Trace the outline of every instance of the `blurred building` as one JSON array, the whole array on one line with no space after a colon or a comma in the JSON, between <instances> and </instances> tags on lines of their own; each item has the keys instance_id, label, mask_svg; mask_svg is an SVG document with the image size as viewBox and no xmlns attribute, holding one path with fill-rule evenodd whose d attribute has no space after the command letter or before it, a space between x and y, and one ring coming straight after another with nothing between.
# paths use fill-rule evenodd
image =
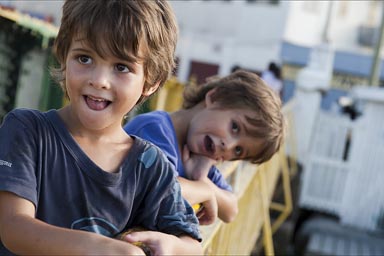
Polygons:
<instances>
[{"instance_id":1,"label":"blurred building","mask_svg":"<svg viewBox=\"0 0 384 256\"><path fill-rule=\"evenodd\" d=\"M187 80L192 76L198 77L198 81L202 81L208 76L217 74L222 75L228 74L234 67L239 67L254 71L258 73L265 69L270 61L275 61L283 66L283 75L287 89L286 98L291 96L297 74L300 69L308 64L311 49L324 42L328 42L335 52L332 87L336 88L347 89L356 84L366 84L371 69L373 50L377 41L383 2L377 1L261 1L253 0L243 1L227 0L217 1L201 0L199 1L172 1L180 25L180 40L177 52L179 60L178 78L183 81Z\"/></svg>"},{"instance_id":2,"label":"blurred building","mask_svg":"<svg viewBox=\"0 0 384 256\"><path fill-rule=\"evenodd\" d=\"M182 1L170 1L175 11L180 26L180 37L177 49L178 68L177 76L182 83L193 77L199 82L203 82L205 78L214 75L225 75L229 73L235 68L241 68L253 71L260 74L268 65L271 60L282 66L282 72L284 80L284 100L289 99L293 94L298 71L308 64L311 49L322 43L327 42L334 50L333 76L331 82L331 87L336 89L334 94L324 96L329 98L336 97L344 94L343 90L347 89L356 84L367 84L369 74L372 64L373 49L377 41L383 2L379 1L298 1L264 0L186 0ZM51 20L57 27L60 22L62 0L48 1L25 1L5 0L0 4L11 6L32 16ZM329 107L330 103L324 102L324 108Z\"/></svg>"},{"instance_id":3,"label":"blurred building","mask_svg":"<svg viewBox=\"0 0 384 256\"><path fill-rule=\"evenodd\" d=\"M382 7L382 1L298 1L264 0L186 0L183 1L170 1L175 11L180 26L180 38L177 51L179 62L178 77L183 81L187 80L195 71L208 70L205 72L223 75L228 73L236 66L260 72L265 69L270 61L274 60L281 64L290 64L302 67L307 62L309 50L326 39L336 51L335 71L342 72L356 73L356 76L363 75L370 69L369 61L377 39ZM63 0L47 1L23 1L7 0L0 2L26 12L35 17L50 18L55 25L59 25ZM348 69L344 67L344 62L354 66ZM293 72L288 72L287 76L291 78Z\"/></svg>"},{"instance_id":4,"label":"blurred building","mask_svg":"<svg viewBox=\"0 0 384 256\"><path fill-rule=\"evenodd\" d=\"M270 60L280 61L280 49L283 38L290 1L223 1L171 1L176 13L180 29L180 40L178 46L177 53L179 60L178 78L183 81L187 80L194 75L200 83L208 76L215 75L226 75L235 67L247 69L260 73L267 67Z\"/></svg>"}]
</instances>

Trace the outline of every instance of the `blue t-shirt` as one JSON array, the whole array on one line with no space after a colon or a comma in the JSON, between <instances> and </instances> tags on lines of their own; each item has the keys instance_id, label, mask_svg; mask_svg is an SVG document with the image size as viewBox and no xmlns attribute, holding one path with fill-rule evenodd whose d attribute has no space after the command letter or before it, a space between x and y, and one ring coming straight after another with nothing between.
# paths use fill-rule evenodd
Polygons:
<instances>
[{"instance_id":1,"label":"blue t-shirt","mask_svg":"<svg viewBox=\"0 0 384 256\"><path fill-rule=\"evenodd\" d=\"M180 151L179 151L175 128L174 127L170 115L164 111L154 111L136 116L124 126L124 130L129 134L138 136L151 142L161 148L168 158L169 161L174 165L178 175L185 178L185 172ZM209 179L220 188L228 191L232 191L231 187L222 175L220 171L214 166L212 166L208 174Z\"/></svg>"},{"instance_id":2,"label":"blue t-shirt","mask_svg":"<svg viewBox=\"0 0 384 256\"><path fill-rule=\"evenodd\" d=\"M155 230L174 235L188 235L196 239L201 240L198 228L198 221L190 205L182 198L179 184L175 178L173 167L167 160L162 151L150 143L134 136L134 144L116 173L105 172L92 161L82 150L68 131L55 110L43 113L35 110L18 109L10 112L6 117L0 129L0 190L11 192L32 202L36 208L36 218L56 226L93 232L112 237L128 228L139 226L151 230ZM11 254L0 241L0 255L7 255Z\"/></svg>"}]
</instances>

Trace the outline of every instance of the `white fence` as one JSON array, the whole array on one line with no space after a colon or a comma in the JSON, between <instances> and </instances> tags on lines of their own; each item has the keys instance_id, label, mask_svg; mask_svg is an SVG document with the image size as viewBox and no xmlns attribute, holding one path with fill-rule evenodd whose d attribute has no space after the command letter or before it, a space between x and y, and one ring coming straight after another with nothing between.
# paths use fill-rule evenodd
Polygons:
<instances>
[{"instance_id":1,"label":"white fence","mask_svg":"<svg viewBox=\"0 0 384 256\"><path fill-rule=\"evenodd\" d=\"M350 171L349 162L346 158L347 149L352 127L352 122L346 117L341 117L337 115L320 111L317 116L312 137L307 161L304 162L304 170L302 178L302 183L299 204L304 207L339 215L341 211L340 205L342 203L346 179Z\"/></svg>"},{"instance_id":2,"label":"white fence","mask_svg":"<svg viewBox=\"0 0 384 256\"><path fill-rule=\"evenodd\" d=\"M311 140L307 159L304 163L304 168L299 203L301 207L334 214L340 217L341 223L352 226L369 230L384 230L384 188L383 184L384 178L384 97L379 100L378 95L384 95L384 89L375 89L373 100L366 96L363 100L362 109L363 115L353 122L344 116L320 111L317 116Z\"/></svg>"}]
</instances>

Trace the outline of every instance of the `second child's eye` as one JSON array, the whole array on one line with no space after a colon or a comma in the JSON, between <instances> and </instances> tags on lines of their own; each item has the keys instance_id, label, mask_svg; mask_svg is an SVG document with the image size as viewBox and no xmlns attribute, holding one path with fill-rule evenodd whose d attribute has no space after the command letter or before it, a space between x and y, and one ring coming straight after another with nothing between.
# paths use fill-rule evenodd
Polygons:
<instances>
[{"instance_id":1,"label":"second child's eye","mask_svg":"<svg viewBox=\"0 0 384 256\"><path fill-rule=\"evenodd\" d=\"M238 133L240 129L237 123L236 122L232 122L232 127L231 128L234 133Z\"/></svg>"},{"instance_id":2,"label":"second child's eye","mask_svg":"<svg viewBox=\"0 0 384 256\"><path fill-rule=\"evenodd\" d=\"M239 157L242 155L243 151L242 147L238 146L236 146L235 149L235 154L238 158Z\"/></svg>"},{"instance_id":3,"label":"second child's eye","mask_svg":"<svg viewBox=\"0 0 384 256\"><path fill-rule=\"evenodd\" d=\"M122 64L117 64L115 67L117 71L125 73L130 71L128 67L126 65Z\"/></svg>"},{"instance_id":4,"label":"second child's eye","mask_svg":"<svg viewBox=\"0 0 384 256\"><path fill-rule=\"evenodd\" d=\"M92 61L93 60L89 57L85 55L82 55L78 57L78 61L82 64L90 64Z\"/></svg>"}]
</instances>

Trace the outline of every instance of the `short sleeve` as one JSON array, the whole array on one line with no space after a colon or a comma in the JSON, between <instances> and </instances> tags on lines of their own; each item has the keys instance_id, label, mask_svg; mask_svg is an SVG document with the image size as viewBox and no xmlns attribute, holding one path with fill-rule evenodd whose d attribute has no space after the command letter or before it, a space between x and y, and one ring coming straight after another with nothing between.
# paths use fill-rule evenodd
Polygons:
<instances>
[{"instance_id":1,"label":"short sleeve","mask_svg":"<svg viewBox=\"0 0 384 256\"><path fill-rule=\"evenodd\" d=\"M192 237L197 240L201 241L199 230L199 222L192 208L186 200L182 197L180 186L173 171L173 167L166 158L164 154L156 147L158 154L155 161L155 164L144 172L148 172L146 186L141 187L141 193L145 194L144 204L138 213L135 214L135 219L131 222L136 224L139 223L146 228L178 236L187 235Z\"/></svg>"},{"instance_id":2,"label":"short sleeve","mask_svg":"<svg viewBox=\"0 0 384 256\"><path fill-rule=\"evenodd\" d=\"M224 190L226 190L232 192L232 188L228 183L222 174L219 170L219 169L214 166L213 165L209 171L208 176L208 177L215 185Z\"/></svg>"},{"instance_id":3,"label":"short sleeve","mask_svg":"<svg viewBox=\"0 0 384 256\"><path fill-rule=\"evenodd\" d=\"M37 194L36 189L37 185L35 172L36 168L36 158L37 160L35 136L32 132L35 128L32 123L28 124L28 120L18 116L11 111L5 118L0 128L0 190L11 192L32 202L36 205L37 199Z\"/></svg>"},{"instance_id":4,"label":"short sleeve","mask_svg":"<svg viewBox=\"0 0 384 256\"><path fill-rule=\"evenodd\" d=\"M198 221L192 208L189 204L181 195L179 183L174 180L172 187L171 193L165 197L160 205L159 214L158 224L158 228L164 232L176 235L176 236L187 235L191 236L197 240L201 241L198 227Z\"/></svg>"}]
</instances>

